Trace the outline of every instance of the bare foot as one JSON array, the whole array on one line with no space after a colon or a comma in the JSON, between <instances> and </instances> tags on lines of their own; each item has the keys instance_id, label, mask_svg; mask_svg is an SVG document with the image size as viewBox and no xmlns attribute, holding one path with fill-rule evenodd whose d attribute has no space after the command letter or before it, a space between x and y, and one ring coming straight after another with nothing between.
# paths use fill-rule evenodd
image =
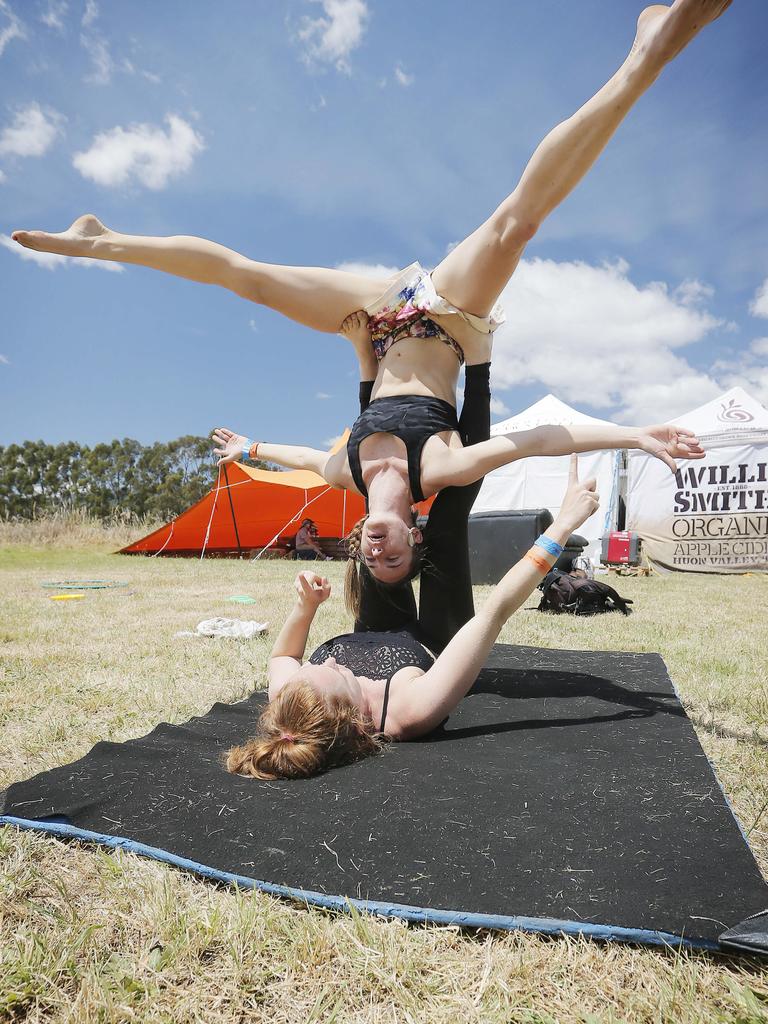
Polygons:
<instances>
[{"instance_id":1,"label":"bare foot","mask_svg":"<svg viewBox=\"0 0 768 1024\"><path fill-rule=\"evenodd\" d=\"M88 214L78 218L66 231L54 234L41 231L29 231L17 230L11 233L13 240L30 249L70 256L93 256L93 245L96 240L111 233L94 215Z\"/></svg>"},{"instance_id":2,"label":"bare foot","mask_svg":"<svg viewBox=\"0 0 768 1024\"><path fill-rule=\"evenodd\" d=\"M671 7L658 4L647 7L641 13L638 20L637 35L629 56L651 64L659 70L677 56L694 37L707 25L721 16L733 0L675 0Z\"/></svg>"}]
</instances>

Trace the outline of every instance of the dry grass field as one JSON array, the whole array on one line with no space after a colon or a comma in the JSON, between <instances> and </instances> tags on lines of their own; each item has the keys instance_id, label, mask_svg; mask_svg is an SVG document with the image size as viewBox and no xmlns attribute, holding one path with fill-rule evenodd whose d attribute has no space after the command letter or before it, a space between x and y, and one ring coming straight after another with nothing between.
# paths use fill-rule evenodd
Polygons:
<instances>
[{"instance_id":1,"label":"dry grass field","mask_svg":"<svg viewBox=\"0 0 768 1024\"><path fill-rule=\"evenodd\" d=\"M0 830L0 1021L147 1022L162 1024L258 1022L381 1022L489 1022L634 1024L768 1021L768 970L744 959L514 934L466 934L451 928L424 928L360 916L335 915L212 884L136 856L69 844L6 828ZM213 615L267 619L275 628L289 608L295 563L125 558L108 553L127 538L83 527L76 531L0 527L0 787L82 756L98 739L122 740L144 734L161 720L177 722L207 711L214 701L235 701L263 683L270 639L247 642L173 638ZM620 579L619 592L635 600L636 614L580 620L521 611L505 628L501 641L554 647L661 652L762 866L768 875L768 577ZM66 578L107 578L127 582L127 588L87 592L82 601L54 602L41 582ZM337 594L319 613L311 643L348 628L339 595L344 566L335 562L328 570ZM232 594L252 594L260 603L247 607L226 602Z\"/></svg>"}]
</instances>

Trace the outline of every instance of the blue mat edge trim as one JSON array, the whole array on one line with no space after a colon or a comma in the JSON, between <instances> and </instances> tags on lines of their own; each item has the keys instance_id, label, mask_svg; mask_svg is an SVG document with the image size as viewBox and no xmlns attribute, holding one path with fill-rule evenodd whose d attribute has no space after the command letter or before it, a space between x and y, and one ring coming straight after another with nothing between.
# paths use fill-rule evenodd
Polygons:
<instances>
[{"instance_id":1,"label":"blue mat edge trim","mask_svg":"<svg viewBox=\"0 0 768 1024\"><path fill-rule=\"evenodd\" d=\"M347 913L350 907L373 915L403 919L411 922L513 931L517 930L552 935L581 935L601 941L623 941L676 949L685 948L727 953L719 943L706 940L692 940L672 933L555 919L465 913L330 895L272 883L218 870L171 853L127 838L94 832L57 822L43 822L0 814L0 824L62 837L70 837L138 854L219 881L261 891L271 895L291 898L311 905Z\"/></svg>"}]
</instances>

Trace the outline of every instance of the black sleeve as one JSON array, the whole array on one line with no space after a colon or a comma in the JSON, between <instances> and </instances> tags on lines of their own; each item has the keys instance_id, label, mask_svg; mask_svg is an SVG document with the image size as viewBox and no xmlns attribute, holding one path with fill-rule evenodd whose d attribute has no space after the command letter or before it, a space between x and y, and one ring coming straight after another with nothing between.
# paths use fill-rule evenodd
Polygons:
<instances>
[{"instance_id":1,"label":"black sleeve","mask_svg":"<svg viewBox=\"0 0 768 1024\"><path fill-rule=\"evenodd\" d=\"M367 408L370 403L373 387L375 383L375 379L368 381L361 381L359 385L359 393L360 413L362 414Z\"/></svg>"},{"instance_id":2,"label":"black sleeve","mask_svg":"<svg viewBox=\"0 0 768 1024\"><path fill-rule=\"evenodd\" d=\"M442 489L433 502L425 532L425 562L421 574L419 609L419 630L422 641L437 653L442 651L455 634L474 614L474 607L469 558L468 529L469 513L482 485L482 479L469 485ZM464 401L458 429L464 446L477 443L490 437L490 363L466 366Z\"/></svg>"}]
</instances>

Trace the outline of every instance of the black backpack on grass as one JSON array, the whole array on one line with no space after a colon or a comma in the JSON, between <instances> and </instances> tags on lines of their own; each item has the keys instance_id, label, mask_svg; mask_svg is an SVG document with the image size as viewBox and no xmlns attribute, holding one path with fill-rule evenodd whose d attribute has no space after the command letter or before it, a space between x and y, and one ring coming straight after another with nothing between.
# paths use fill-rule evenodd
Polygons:
<instances>
[{"instance_id":1,"label":"black backpack on grass","mask_svg":"<svg viewBox=\"0 0 768 1024\"><path fill-rule=\"evenodd\" d=\"M629 599L624 599L610 586L582 575L566 573L554 568L542 581L538 588L542 591L542 597L537 610L580 615L591 615L619 610L625 615L629 615L631 610L628 606L634 603Z\"/></svg>"}]
</instances>

